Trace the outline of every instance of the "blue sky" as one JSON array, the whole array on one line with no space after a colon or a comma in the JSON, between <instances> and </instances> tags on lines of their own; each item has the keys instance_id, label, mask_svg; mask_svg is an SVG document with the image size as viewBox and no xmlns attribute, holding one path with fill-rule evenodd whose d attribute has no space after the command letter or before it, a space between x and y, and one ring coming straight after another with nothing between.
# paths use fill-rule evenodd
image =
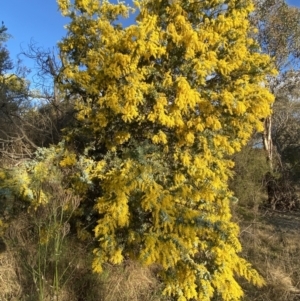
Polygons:
<instances>
[{"instance_id":1,"label":"blue sky","mask_svg":"<svg viewBox=\"0 0 300 301\"><path fill-rule=\"evenodd\" d=\"M50 48L51 50L66 33L64 25L68 24L68 19L62 16L59 11L56 0L0 0L0 23L2 20L8 29L8 33L12 36L6 44L12 58L15 62L22 49L27 50L29 42L34 41L36 46L46 49ZM20 57L26 66L33 68L33 62L22 56ZM131 3L131 1L127 1L126 2Z\"/></svg>"},{"instance_id":2,"label":"blue sky","mask_svg":"<svg viewBox=\"0 0 300 301\"><path fill-rule=\"evenodd\" d=\"M0 21L4 21L7 28L12 37L7 43L8 50L10 51L11 57L14 61L20 52L21 48L26 49L31 40L34 40L38 46L45 48L52 48L66 33L64 26L68 23L68 19L62 17L59 11L55 0L0 0ZM300 7L300 0L288 0L286 3ZM31 64L26 61L26 65Z\"/></svg>"},{"instance_id":3,"label":"blue sky","mask_svg":"<svg viewBox=\"0 0 300 301\"><path fill-rule=\"evenodd\" d=\"M34 40L38 46L46 48L52 48L66 33L64 26L68 21L67 19L62 17L59 11L55 0L0 0L0 21L3 21L9 32L13 37L6 43L12 59L15 59L20 52L21 48L26 49L31 40Z\"/></svg>"}]
</instances>

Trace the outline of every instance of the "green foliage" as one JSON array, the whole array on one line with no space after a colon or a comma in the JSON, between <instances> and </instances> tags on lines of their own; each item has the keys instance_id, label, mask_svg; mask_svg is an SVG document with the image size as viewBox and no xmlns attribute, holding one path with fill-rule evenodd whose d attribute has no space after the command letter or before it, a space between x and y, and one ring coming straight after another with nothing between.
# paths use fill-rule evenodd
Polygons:
<instances>
[{"instance_id":1,"label":"green foliage","mask_svg":"<svg viewBox=\"0 0 300 301\"><path fill-rule=\"evenodd\" d=\"M2 24L0 28L0 75L2 75L9 70L13 69L13 65L9 57L9 53L7 49L4 44L9 38L9 34L7 34L7 29L3 23L2 21Z\"/></svg>"},{"instance_id":2,"label":"green foliage","mask_svg":"<svg viewBox=\"0 0 300 301\"><path fill-rule=\"evenodd\" d=\"M267 198L267 192L265 180L265 175L270 172L270 168L266 160L265 152L262 148L253 146L255 139L253 139L249 144L242 149L239 153L234 156L234 160L235 164L233 177L230 182L230 186L238 200L239 206L241 206L249 209L252 208L258 208Z\"/></svg>"},{"instance_id":3,"label":"green foliage","mask_svg":"<svg viewBox=\"0 0 300 301\"><path fill-rule=\"evenodd\" d=\"M278 156L278 168L281 164L282 171L289 174L290 180L296 184L300 178L300 165L298 153L299 153L299 140L300 136L299 115L300 111L299 94L299 85L296 79L298 75L298 72L288 72L286 80L282 83L281 87L279 86L276 93L277 97L274 107L273 120L274 125L273 128L273 140Z\"/></svg>"},{"instance_id":4,"label":"green foliage","mask_svg":"<svg viewBox=\"0 0 300 301\"><path fill-rule=\"evenodd\" d=\"M300 32L300 24L299 19L300 15L300 11L297 7L288 5L286 0L270 0L260 1L256 0L256 11L252 20L259 29L257 37L263 52L268 54L274 58L277 68L284 72L288 69L293 69L299 61L300 50L299 46Z\"/></svg>"}]
</instances>

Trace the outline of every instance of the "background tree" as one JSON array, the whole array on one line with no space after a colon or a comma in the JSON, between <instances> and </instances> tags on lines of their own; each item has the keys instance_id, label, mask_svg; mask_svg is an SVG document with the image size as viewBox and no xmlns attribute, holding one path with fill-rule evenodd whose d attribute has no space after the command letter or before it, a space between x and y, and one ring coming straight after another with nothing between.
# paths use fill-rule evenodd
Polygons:
<instances>
[{"instance_id":1,"label":"background tree","mask_svg":"<svg viewBox=\"0 0 300 301\"><path fill-rule=\"evenodd\" d=\"M0 72L2 75L9 70L11 70L13 67L12 63L9 57L9 53L7 49L5 48L4 44L7 40L9 37L9 36L6 31L7 31L7 29L2 21L2 24L0 28Z\"/></svg>"},{"instance_id":2,"label":"background tree","mask_svg":"<svg viewBox=\"0 0 300 301\"><path fill-rule=\"evenodd\" d=\"M273 107L273 115L265 119L262 146L257 143L257 134L253 136L252 142L248 145L254 148L251 152L246 148L241 155L236 157L236 170L243 170L242 178L252 177L253 166L252 161L261 160L261 153L258 148L263 147L265 150L269 168L264 168L265 172L261 173L259 177L253 181L249 180L248 185L240 180L238 171L235 179L232 184L234 190L245 205L245 196L245 185L255 186L255 192L265 190L265 194L271 194L267 197L261 195L257 200L257 205L263 203L277 209L290 209L298 207L297 200L295 183L292 178L293 171L290 163L287 154L284 150L288 144L293 148L290 143L295 144L297 139L295 118L290 115L297 115L297 93L296 84L299 80L299 64L300 12L298 8L289 6L284 0L266 0L264 1L255 1L256 5L256 10L251 16L251 21L258 29L256 36L263 52L269 54L273 59L276 66L279 71L277 77L270 78L269 82L271 90L275 96L275 103ZM265 178L265 175L270 172L272 173ZM248 161L250 164L245 170ZM246 162L241 162L242 157ZM253 155L258 156L253 159ZM296 139L292 139L293 135Z\"/></svg>"},{"instance_id":3,"label":"background tree","mask_svg":"<svg viewBox=\"0 0 300 301\"><path fill-rule=\"evenodd\" d=\"M59 142L61 138L61 129L65 127L73 120L73 109L71 109L71 101L66 99L63 95L59 94L55 83L60 68L59 63L58 54L52 51L39 48L32 42L29 46L27 51L23 51L22 55L26 55L28 58L32 59L35 65L36 74L32 75L32 82L26 79L28 75L29 71L18 63L15 66L9 58L9 53L4 44L9 37L6 33L7 29L2 25L0 32L0 109L1 119L0 142L0 151L3 164L15 164L21 159L32 157L34 151L39 147L44 146L48 146Z\"/></svg>"},{"instance_id":4,"label":"background tree","mask_svg":"<svg viewBox=\"0 0 300 301\"><path fill-rule=\"evenodd\" d=\"M270 82L272 91L276 96L277 87L289 77L288 70L298 70L299 66L300 50L300 9L288 5L285 0L264 0L262 1L256 1L256 12L252 17L252 21L258 29L257 37L263 52L271 56L274 60L276 67L280 72L279 76ZM267 157L272 168L273 158L272 127L272 117L265 118L265 128L263 136L263 140L264 146L267 152Z\"/></svg>"},{"instance_id":5,"label":"background tree","mask_svg":"<svg viewBox=\"0 0 300 301\"><path fill-rule=\"evenodd\" d=\"M77 161L84 162L85 166L79 177L73 176L70 181L74 190L94 205L99 223L94 229L99 245L95 250L94 270L100 272L105 261L117 264L129 257L147 265L157 263L160 267L160 276L165 285L164 293L175 296L180 300L192 299L209 300L216 298L224 300L239 300L243 292L235 279L235 275L243 276L259 286L264 282L245 260L239 257L238 227L231 220L229 205L232 195L227 186L227 182L232 164L228 156L241 149L255 129L262 130L261 119L269 115L273 97L262 84L267 76L272 74L272 64L267 55L260 54L256 42L250 37L252 30L247 17L253 8L251 1L200 1L196 2L182 1L142 1L136 3L139 13L135 24L125 28L117 21L120 16L126 17L131 9L125 5L89 0L72 2L60 0L59 5L63 14L71 19L67 36L60 44L63 66L59 77L61 89L76 98L77 117L79 125L71 130L66 137L70 147L60 165L65 168L76 168Z\"/></svg>"},{"instance_id":6,"label":"background tree","mask_svg":"<svg viewBox=\"0 0 300 301\"><path fill-rule=\"evenodd\" d=\"M59 50L57 48L47 49L40 47L33 41L31 41L26 50L22 51L21 55L33 61L34 65L34 73L32 76L31 86L35 88L31 92L31 99L33 99L34 109L29 111L26 116L28 123L32 127L31 132L31 138L36 145L46 147L52 144L56 144L61 140L62 136L61 130L74 122L74 112L72 100L66 93L62 94L58 89L57 84L57 80L61 67L61 63Z\"/></svg>"},{"instance_id":7,"label":"background tree","mask_svg":"<svg viewBox=\"0 0 300 301\"><path fill-rule=\"evenodd\" d=\"M272 198L272 207L278 209L298 209L300 204L299 193L299 155L299 115L300 111L299 102L299 86L298 81L299 71L290 71L286 73L286 78L281 84L277 86L276 93L276 101L274 105L272 119L273 119L272 138L275 149L275 157L276 167L275 171L281 176L271 178L271 183L273 186L273 191L271 195L269 195L269 202Z\"/></svg>"},{"instance_id":8,"label":"background tree","mask_svg":"<svg viewBox=\"0 0 300 301\"><path fill-rule=\"evenodd\" d=\"M9 37L7 33L7 28L2 24L0 31L0 107L1 121L0 144L1 155L5 157L10 157L10 159L19 158L19 155L23 155L28 150L26 145L22 145L22 140L27 140L26 143L31 142L20 125L20 118L28 104L27 100L28 90L28 82L21 76L19 76L15 73L10 73L13 69L13 64L9 57L9 53L4 44Z\"/></svg>"}]
</instances>

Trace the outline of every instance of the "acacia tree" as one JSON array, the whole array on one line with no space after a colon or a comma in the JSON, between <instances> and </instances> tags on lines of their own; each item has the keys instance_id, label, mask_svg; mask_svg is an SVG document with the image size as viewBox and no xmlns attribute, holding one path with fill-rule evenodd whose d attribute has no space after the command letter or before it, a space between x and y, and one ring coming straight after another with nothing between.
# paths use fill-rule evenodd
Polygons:
<instances>
[{"instance_id":1,"label":"acacia tree","mask_svg":"<svg viewBox=\"0 0 300 301\"><path fill-rule=\"evenodd\" d=\"M238 226L231 221L230 201L234 199L226 184L233 164L228 156L240 150L254 131L264 129L261 120L269 115L273 97L264 84L266 77L274 72L268 55L261 54L256 42L251 38L254 29L249 24L248 17L253 8L252 0L177 1L135 1L138 13L134 24L124 28L118 20L129 16L133 9L122 3L113 4L106 1L88 0L57 0L63 15L71 19L68 29L68 34L59 45L62 55L62 67L59 77L61 90L77 99L76 104L78 127L70 129L66 136L69 146L60 164L62 168L74 168L80 160L80 167L85 166L81 173L73 173L70 182L76 191L86 197L86 202L91 202L98 213L98 222L94 230L99 245L95 250L94 270L100 273L105 262L117 264L129 257L146 265L157 264L161 267L160 276L165 285L164 293L175 296L180 300L211 300L215 298L226 300L239 300L243 293L235 277L242 276L257 285L262 285L263 281L249 263L237 255L241 248L238 238Z\"/></svg>"}]
</instances>

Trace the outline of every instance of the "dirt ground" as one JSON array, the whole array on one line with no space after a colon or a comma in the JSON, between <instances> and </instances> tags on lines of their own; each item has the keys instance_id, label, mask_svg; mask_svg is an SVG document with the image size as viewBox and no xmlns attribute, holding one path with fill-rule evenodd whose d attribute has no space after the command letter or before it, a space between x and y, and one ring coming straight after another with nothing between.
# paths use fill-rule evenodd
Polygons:
<instances>
[{"instance_id":1,"label":"dirt ground","mask_svg":"<svg viewBox=\"0 0 300 301\"><path fill-rule=\"evenodd\" d=\"M284 212L273 210L266 210L266 212L262 214L262 218L264 218L266 222L272 225L279 230L284 231L300 231L300 211L292 211Z\"/></svg>"}]
</instances>

